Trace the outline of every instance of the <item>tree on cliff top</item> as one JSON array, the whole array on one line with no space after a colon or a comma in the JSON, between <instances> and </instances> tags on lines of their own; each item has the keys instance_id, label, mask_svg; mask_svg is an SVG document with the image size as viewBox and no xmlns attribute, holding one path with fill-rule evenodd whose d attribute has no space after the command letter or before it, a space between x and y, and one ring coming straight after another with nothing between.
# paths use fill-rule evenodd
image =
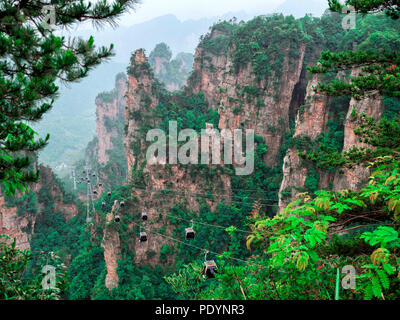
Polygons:
<instances>
[{"instance_id":1,"label":"tree on cliff top","mask_svg":"<svg viewBox=\"0 0 400 320\"><path fill-rule=\"evenodd\" d=\"M70 82L76 81L86 76L91 69L113 55L112 44L109 48L103 47L96 49L92 36L87 40L77 38L67 39L54 34L55 28L67 28L90 20L97 28L106 22L115 27L117 18L134 7L138 0L128 0L100 1L95 3L78 0L54 0L50 1L30 0L0 0L0 181L4 186L6 194L13 194L17 189L26 190L28 182L34 182L38 180L39 174L38 170L30 170L30 161L26 153L42 149L47 143L49 139L49 135L44 139L35 139L36 132L26 123L40 120L44 114L50 110L58 91L55 80Z\"/></svg>"},{"instance_id":2,"label":"tree on cliff top","mask_svg":"<svg viewBox=\"0 0 400 320\"><path fill-rule=\"evenodd\" d=\"M168 45L164 43L160 43L158 44L157 44L153 51L150 53L149 60L149 62L150 60L153 64L155 60L157 58L163 58L167 60L169 62L172 57L172 52Z\"/></svg>"}]
</instances>

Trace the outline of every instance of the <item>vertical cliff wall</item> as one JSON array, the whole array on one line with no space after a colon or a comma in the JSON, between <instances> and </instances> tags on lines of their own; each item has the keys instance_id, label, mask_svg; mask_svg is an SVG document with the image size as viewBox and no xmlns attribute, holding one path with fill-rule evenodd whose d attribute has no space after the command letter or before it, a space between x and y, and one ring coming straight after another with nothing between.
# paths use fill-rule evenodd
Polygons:
<instances>
[{"instance_id":1,"label":"vertical cliff wall","mask_svg":"<svg viewBox=\"0 0 400 320\"><path fill-rule=\"evenodd\" d=\"M115 147L112 141L115 138L120 138L122 133L118 132L118 127L114 125L115 121L120 123L124 120L125 102L125 97L127 85L126 84L126 78L120 74L116 79L115 89L110 92L103 93L97 96L96 101L96 117L97 115L96 124L96 129L97 137L102 137L98 140L97 153L97 157L100 164L103 165L107 163L110 159L109 151Z\"/></svg>"},{"instance_id":2,"label":"vertical cliff wall","mask_svg":"<svg viewBox=\"0 0 400 320\"><path fill-rule=\"evenodd\" d=\"M123 145L127 83L127 79L125 74L121 73L116 76L114 89L108 92L104 92L99 94L96 99L96 137L87 145L84 161L76 167L76 171L81 173L86 162L91 166L92 170L98 173L99 179L105 188L121 184L126 178L127 172L126 158ZM86 189L79 187L80 192L86 194Z\"/></svg>"},{"instance_id":3,"label":"vertical cliff wall","mask_svg":"<svg viewBox=\"0 0 400 320\"><path fill-rule=\"evenodd\" d=\"M356 127L356 121L352 120L352 112L359 114L365 113L368 116L374 117L376 119L380 118L384 110L382 98L366 98L358 101L352 98L350 102L349 108L344 125L344 144L343 151L347 151L354 147L371 147L370 145L360 142L358 137L355 135L354 130ZM362 186L366 183L370 173L370 170L361 166L357 166L350 169L344 167L343 172L336 172L333 183L333 190L342 190L346 189L353 190L360 190Z\"/></svg>"},{"instance_id":4,"label":"vertical cliff wall","mask_svg":"<svg viewBox=\"0 0 400 320\"><path fill-rule=\"evenodd\" d=\"M107 272L105 280L105 286L110 290L118 286L118 282L119 278L117 273L118 261L120 257L120 241L119 234L117 230L115 230L115 223L114 218L119 206L119 202L115 201L111 212L106 215L106 224L101 245L104 250L104 258L106 265Z\"/></svg>"},{"instance_id":5,"label":"vertical cliff wall","mask_svg":"<svg viewBox=\"0 0 400 320\"><path fill-rule=\"evenodd\" d=\"M343 125L338 133L343 134L343 141L340 141L340 147L337 151L345 152L354 147L369 147L361 142L354 132L357 124L352 115L353 111L359 114L363 113L376 119L380 118L384 110L382 98L367 98L359 100L347 98L329 97L323 94L314 92L313 88L318 84L320 76L314 75L307 87L306 102L297 113L295 129L293 140L300 143L294 143L288 150L284 159L283 170L283 177L279 195L279 205L281 209L295 199L297 193L311 190L306 180L309 176L315 183L315 187L321 189L342 190L346 189L359 190L367 181L370 171L362 166L357 166L351 169L345 168L338 170L325 170L317 169L315 165L299 157L298 151L304 151L308 152L323 142L320 138L324 135L331 138L333 137L326 134L330 131L329 123L332 120ZM352 75L358 74L359 69L353 69ZM343 118L338 117L339 112L344 114Z\"/></svg>"},{"instance_id":6,"label":"vertical cliff wall","mask_svg":"<svg viewBox=\"0 0 400 320\"><path fill-rule=\"evenodd\" d=\"M293 139L308 137L306 144L311 144L319 136L326 131L327 123L329 119L328 98L326 95L315 93L313 89L318 83L319 79L318 75L314 75L312 79L308 82L305 95L306 97L304 105L297 112ZM304 190L306 179L308 175L308 168L304 164L298 153L299 150L298 145L294 144L288 149L283 162L283 176L279 194L279 205L280 209L284 208L287 204L294 199L296 194Z\"/></svg>"}]
</instances>

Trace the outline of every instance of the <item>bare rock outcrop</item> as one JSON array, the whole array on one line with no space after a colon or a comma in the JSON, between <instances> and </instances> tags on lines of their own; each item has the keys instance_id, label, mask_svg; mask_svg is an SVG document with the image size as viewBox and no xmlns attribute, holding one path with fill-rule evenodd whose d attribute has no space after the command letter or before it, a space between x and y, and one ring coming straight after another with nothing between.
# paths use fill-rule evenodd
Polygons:
<instances>
[{"instance_id":1,"label":"bare rock outcrop","mask_svg":"<svg viewBox=\"0 0 400 320\"><path fill-rule=\"evenodd\" d=\"M127 86L125 77L117 77L115 89L110 92L106 92L99 95L96 99L96 107L97 105L96 113L97 117L96 124L96 128L97 138L96 155L99 163L102 165L106 164L109 160L109 156L108 151L114 148L112 138L118 138L120 135L116 127L112 125L111 121L116 121L123 122L126 102L125 101L125 97Z\"/></svg>"},{"instance_id":2,"label":"bare rock outcrop","mask_svg":"<svg viewBox=\"0 0 400 320\"><path fill-rule=\"evenodd\" d=\"M118 231L113 227L115 213L119 205L117 201L113 204L112 212L108 213L106 217L106 226L104 232L103 239L101 245L104 249L104 257L106 265L107 272L105 280L105 286L110 290L118 286L119 277L117 273L118 261L120 254L120 240Z\"/></svg>"},{"instance_id":3,"label":"bare rock outcrop","mask_svg":"<svg viewBox=\"0 0 400 320\"><path fill-rule=\"evenodd\" d=\"M349 109L346 118L344 128L344 134L345 134L343 151L347 151L354 147L372 147L359 141L359 138L355 135L354 130L357 124L352 118L351 114L354 110L358 114L364 113L369 116L379 120L384 110L381 96L373 98L368 97L361 100L351 99ZM343 173L338 172L335 174L333 188L335 190L351 189L352 190L360 190L361 186L366 182L370 172L370 170L362 166L357 166L350 169L346 168L343 169Z\"/></svg>"}]
</instances>

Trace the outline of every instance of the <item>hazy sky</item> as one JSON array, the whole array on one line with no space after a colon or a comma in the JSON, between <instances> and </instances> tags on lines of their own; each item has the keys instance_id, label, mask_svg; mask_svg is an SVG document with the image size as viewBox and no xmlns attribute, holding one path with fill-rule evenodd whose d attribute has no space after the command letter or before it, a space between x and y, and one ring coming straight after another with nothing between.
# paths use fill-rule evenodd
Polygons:
<instances>
[{"instance_id":1,"label":"hazy sky","mask_svg":"<svg viewBox=\"0 0 400 320\"><path fill-rule=\"evenodd\" d=\"M245 11L250 14L260 14L269 12L285 0L141 0L141 4L138 5L135 13L132 13L121 18L120 24L128 26L134 24L146 21L159 16L171 13L178 17L181 21L191 19L197 19L203 17L211 17L221 15L230 12Z\"/></svg>"}]
</instances>

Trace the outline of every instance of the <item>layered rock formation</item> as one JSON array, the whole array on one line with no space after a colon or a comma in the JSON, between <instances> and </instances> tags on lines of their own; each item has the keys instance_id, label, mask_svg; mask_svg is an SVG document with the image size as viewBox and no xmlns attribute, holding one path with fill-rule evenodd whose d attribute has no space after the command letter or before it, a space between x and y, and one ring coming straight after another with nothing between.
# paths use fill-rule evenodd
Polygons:
<instances>
[{"instance_id":1,"label":"layered rock formation","mask_svg":"<svg viewBox=\"0 0 400 320\"><path fill-rule=\"evenodd\" d=\"M329 111L327 107L328 103L328 96L314 92L313 88L317 85L319 80L318 75L314 75L307 85L305 103L301 110L296 114L295 131L293 137L309 137L310 141L314 141L321 133L325 132L327 123L329 118ZM284 208L286 204L293 200L300 189L305 187L305 181L308 174L308 169L302 163L302 161L298 154L298 150L295 145L288 149L283 162L283 177L279 194L279 205L280 209ZM285 191L290 193L290 195L284 194Z\"/></svg>"},{"instance_id":2,"label":"layered rock formation","mask_svg":"<svg viewBox=\"0 0 400 320\"><path fill-rule=\"evenodd\" d=\"M16 247L22 250L30 249L29 239L32 233L25 230L29 225L34 227L35 219L34 217L20 216L17 213L18 209L14 206L9 208L7 202L4 197L5 196L0 196L0 234L9 236L16 239Z\"/></svg>"},{"instance_id":3,"label":"layered rock formation","mask_svg":"<svg viewBox=\"0 0 400 320\"><path fill-rule=\"evenodd\" d=\"M104 230L103 239L101 245L104 249L104 257L106 265L107 272L105 280L105 286L110 290L113 288L117 287L119 278L117 273L118 261L120 254L120 244L119 233L109 225L114 222L115 213L117 210L119 205L117 201L115 201L111 212L106 215L106 226Z\"/></svg>"},{"instance_id":4,"label":"layered rock formation","mask_svg":"<svg viewBox=\"0 0 400 320\"><path fill-rule=\"evenodd\" d=\"M384 110L382 99L378 97L376 98L366 98L358 101L353 98L351 99L349 107L344 126L344 131L345 137L344 142L343 151L347 151L355 147L372 147L359 141L359 138L355 135L354 130L356 127L356 122L353 120L351 115L353 111L359 114L365 113L368 116L378 119L380 118ZM366 183L370 173L370 170L361 166L357 166L354 168L348 169L344 168L342 173L337 172L334 177L333 186L333 190L341 190L345 189L354 190L359 190Z\"/></svg>"},{"instance_id":5,"label":"layered rock formation","mask_svg":"<svg viewBox=\"0 0 400 320\"><path fill-rule=\"evenodd\" d=\"M323 94L315 93L313 89L318 83L318 75L315 75L308 85L306 94L307 98L305 104L297 114L294 138L307 137L311 144L322 134L328 131L327 124L330 119L331 108L329 103L332 99ZM284 159L283 170L283 177L280 190L279 199L279 208L284 208L287 204L295 199L298 193L306 190L305 182L309 172L307 166L299 156L297 147L293 146L288 150ZM344 122L344 136L342 153L356 147L371 147L359 141L354 132L357 123L352 118L352 113L362 114L363 113L376 119L380 118L384 110L383 104L381 98L367 98L360 100L352 98L344 107L347 112ZM339 170L332 172L321 170L317 170L319 177L318 188L325 189L331 189L337 191L346 189L353 190L359 190L366 182L370 172L369 170L361 166L356 166L355 168ZM354 75L358 73L360 69L354 69L351 74Z\"/></svg>"}]
</instances>

